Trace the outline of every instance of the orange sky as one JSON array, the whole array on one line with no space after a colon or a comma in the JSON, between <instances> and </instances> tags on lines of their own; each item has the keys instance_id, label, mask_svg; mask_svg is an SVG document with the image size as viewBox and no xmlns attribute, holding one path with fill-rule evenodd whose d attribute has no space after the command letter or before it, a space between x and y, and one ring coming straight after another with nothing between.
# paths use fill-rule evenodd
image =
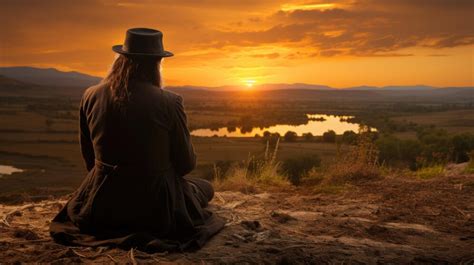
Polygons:
<instances>
[{"instance_id":1,"label":"orange sky","mask_svg":"<svg viewBox=\"0 0 474 265\"><path fill-rule=\"evenodd\" d=\"M70 1L0 0L0 66L25 65L44 67L53 67L63 70L74 70L100 76L106 73L114 57L111 46L122 43L126 29L132 27L150 27L164 31L165 48L175 53L175 57L165 59L163 72L166 85L201 85L210 86L273 83L310 83L342 87L362 85L407 85L422 84L438 86L474 86L474 24L472 20L474 13L474 0L316 0L312 1L248 0L229 1L219 0L193 0L131 1L94 0Z\"/></svg>"}]
</instances>

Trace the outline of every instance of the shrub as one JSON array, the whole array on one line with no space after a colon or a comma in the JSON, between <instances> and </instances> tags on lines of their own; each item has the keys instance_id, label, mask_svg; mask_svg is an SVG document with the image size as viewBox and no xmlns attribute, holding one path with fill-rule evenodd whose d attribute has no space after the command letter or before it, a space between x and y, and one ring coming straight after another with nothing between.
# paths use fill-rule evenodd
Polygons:
<instances>
[{"instance_id":1,"label":"shrub","mask_svg":"<svg viewBox=\"0 0 474 265\"><path fill-rule=\"evenodd\" d=\"M309 142L314 140L314 135L311 133L304 133L303 136L304 140Z\"/></svg>"},{"instance_id":2,"label":"shrub","mask_svg":"<svg viewBox=\"0 0 474 265\"><path fill-rule=\"evenodd\" d=\"M462 133L464 134L455 135L451 140L451 144L453 148L452 151L452 161L457 162L455 163L460 163L469 161L470 159L469 153L473 150L474 150L474 134L468 133Z\"/></svg>"},{"instance_id":3,"label":"shrub","mask_svg":"<svg viewBox=\"0 0 474 265\"><path fill-rule=\"evenodd\" d=\"M289 132L286 132L284 136L284 140L288 142L292 142L296 141L297 137L297 133L292 131L287 131Z\"/></svg>"},{"instance_id":4,"label":"shrub","mask_svg":"<svg viewBox=\"0 0 474 265\"><path fill-rule=\"evenodd\" d=\"M345 131L342 136L342 141L343 143L352 145L357 143L358 134L353 131Z\"/></svg>"},{"instance_id":5,"label":"shrub","mask_svg":"<svg viewBox=\"0 0 474 265\"><path fill-rule=\"evenodd\" d=\"M459 163L469 161L469 154L474 148L474 134L467 133L450 136L445 131L431 128L423 128L418 131L418 140L401 140L393 136L386 136L379 138L376 142L380 152L380 161L389 165L398 165L409 166L411 170L439 165L443 165L449 162Z\"/></svg>"},{"instance_id":6,"label":"shrub","mask_svg":"<svg viewBox=\"0 0 474 265\"><path fill-rule=\"evenodd\" d=\"M464 171L469 174L474 174L474 151L471 151L469 154L469 158L470 158L469 162Z\"/></svg>"},{"instance_id":7,"label":"shrub","mask_svg":"<svg viewBox=\"0 0 474 265\"><path fill-rule=\"evenodd\" d=\"M417 159L423 151L423 147L419 141L411 140L401 140L395 137L391 136L386 136L378 139L376 142L377 147L379 151L379 162L382 163L393 166L396 165L409 166L413 170L417 168Z\"/></svg>"},{"instance_id":8,"label":"shrub","mask_svg":"<svg viewBox=\"0 0 474 265\"><path fill-rule=\"evenodd\" d=\"M358 140L358 144L347 153L338 156L337 162L329 166L326 175L327 175L323 182L327 184L335 184L356 183L376 179L381 177L381 173L378 162L378 150L371 138L363 135L361 135Z\"/></svg>"},{"instance_id":9,"label":"shrub","mask_svg":"<svg viewBox=\"0 0 474 265\"><path fill-rule=\"evenodd\" d=\"M312 169L321 165L321 160L319 156L315 155L305 155L299 157L291 158L283 161L282 166L282 170L287 176L292 184L296 185L300 184L302 178Z\"/></svg>"},{"instance_id":10,"label":"shrub","mask_svg":"<svg viewBox=\"0 0 474 265\"><path fill-rule=\"evenodd\" d=\"M235 162L227 160L223 160L221 161L216 161L215 163L211 164L207 164L198 166L198 170L200 173L200 177L207 180L211 180L211 181L216 179L221 178L227 174L228 170L232 167Z\"/></svg>"},{"instance_id":11,"label":"shrub","mask_svg":"<svg viewBox=\"0 0 474 265\"><path fill-rule=\"evenodd\" d=\"M324 142L333 143L336 141L336 135L335 131L331 130L328 131L324 133L323 132L322 138Z\"/></svg>"},{"instance_id":12,"label":"shrub","mask_svg":"<svg viewBox=\"0 0 474 265\"><path fill-rule=\"evenodd\" d=\"M290 185L286 176L280 173L280 164L276 160L279 143L279 138L277 138L273 152L270 152L268 141L267 146L263 158L250 157L245 163L235 164L226 171L226 174L214 177L214 185L217 190L236 190L247 193L255 192L258 188L267 189L287 187ZM218 169L214 172L220 172Z\"/></svg>"},{"instance_id":13,"label":"shrub","mask_svg":"<svg viewBox=\"0 0 474 265\"><path fill-rule=\"evenodd\" d=\"M255 183L248 179L245 169L243 167L239 167L235 166L224 176L219 178L215 178L213 182L214 188L219 191L228 191L226 190L239 191L245 193L252 193L256 192L256 183Z\"/></svg>"}]
</instances>

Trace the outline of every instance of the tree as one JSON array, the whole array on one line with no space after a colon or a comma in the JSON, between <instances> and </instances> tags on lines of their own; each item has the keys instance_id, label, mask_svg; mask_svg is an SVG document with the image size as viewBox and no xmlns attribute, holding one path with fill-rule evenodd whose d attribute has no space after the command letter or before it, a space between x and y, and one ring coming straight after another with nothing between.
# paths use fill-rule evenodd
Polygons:
<instances>
[{"instance_id":1,"label":"tree","mask_svg":"<svg viewBox=\"0 0 474 265\"><path fill-rule=\"evenodd\" d=\"M328 131L324 133L323 133L322 137L324 142L333 143L336 141L336 135L335 131L331 130Z\"/></svg>"},{"instance_id":2,"label":"tree","mask_svg":"<svg viewBox=\"0 0 474 265\"><path fill-rule=\"evenodd\" d=\"M474 134L468 133L464 133L462 134L456 135L452 137L451 141L452 149L452 160L457 163L465 162L469 161L469 152L471 152L474 148Z\"/></svg>"},{"instance_id":3,"label":"tree","mask_svg":"<svg viewBox=\"0 0 474 265\"><path fill-rule=\"evenodd\" d=\"M288 142L292 142L296 141L297 137L297 133L292 131L287 131L289 132L286 132L284 136L284 140Z\"/></svg>"},{"instance_id":4,"label":"tree","mask_svg":"<svg viewBox=\"0 0 474 265\"><path fill-rule=\"evenodd\" d=\"M353 131L345 131L342 136L342 142L347 144L351 144L352 145L357 143L358 134Z\"/></svg>"},{"instance_id":5,"label":"tree","mask_svg":"<svg viewBox=\"0 0 474 265\"><path fill-rule=\"evenodd\" d=\"M264 144L266 144L268 143L270 147L274 147L275 146L277 141L280 137L280 134L278 133L271 133L267 131L266 130L263 134L263 138L262 139Z\"/></svg>"},{"instance_id":6,"label":"tree","mask_svg":"<svg viewBox=\"0 0 474 265\"><path fill-rule=\"evenodd\" d=\"M306 141L311 142L309 141L313 141L314 137L315 136L311 133L304 133L303 136L305 140Z\"/></svg>"}]
</instances>

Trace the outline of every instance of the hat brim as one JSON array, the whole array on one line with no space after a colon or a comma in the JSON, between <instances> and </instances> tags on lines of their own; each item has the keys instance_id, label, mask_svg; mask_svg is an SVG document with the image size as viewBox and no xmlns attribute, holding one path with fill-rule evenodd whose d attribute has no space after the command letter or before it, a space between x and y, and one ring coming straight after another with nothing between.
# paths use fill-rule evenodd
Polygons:
<instances>
[{"instance_id":1,"label":"hat brim","mask_svg":"<svg viewBox=\"0 0 474 265\"><path fill-rule=\"evenodd\" d=\"M168 51L164 51L160 53L131 53L123 50L123 45L114 45L112 48L113 51L120 54L127 55L145 56L156 57L170 57L174 55L173 53Z\"/></svg>"}]
</instances>

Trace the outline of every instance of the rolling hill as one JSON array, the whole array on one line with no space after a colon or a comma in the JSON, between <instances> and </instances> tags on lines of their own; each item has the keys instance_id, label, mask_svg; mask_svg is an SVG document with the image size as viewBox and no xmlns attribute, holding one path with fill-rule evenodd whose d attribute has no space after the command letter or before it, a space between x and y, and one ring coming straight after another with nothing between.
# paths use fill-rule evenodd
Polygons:
<instances>
[{"instance_id":1,"label":"rolling hill","mask_svg":"<svg viewBox=\"0 0 474 265\"><path fill-rule=\"evenodd\" d=\"M65 72L52 68L39 68L24 66L19 67L0 67L0 75L8 78L15 79L19 81L38 85L47 86L58 86L81 87L87 87L95 84L100 82L101 78L77 72Z\"/></svg>"},{"instance_id":2,"label":"rolling hill","mask_svg":"<svg viewBox=\"0 0 474 265\"><path fill-rule=\"evenodd\" d=\"M474 102L474 87L462 87L440 88L422 85L410 86L386 86L382 87L366 86L351 87L340 89L322 85L316 85L300 83L293 84L267 84L255 85L250 93L242 90L242 86L205 87L199 86L170 86L165 88L184 96L188 100L194 101L248 99L261 99L295 101L324 101L341 102L356 101L360 102L371 101L380 101L415 102L419 101L442 102L452 101L459 102ZM45 69L30 67L0 67L0 96L49 97L61 96L75 99L80 98L85 88L100 82L101 78L77 72L64 72L51 68Z\"/></svg>"}]
</instances>

